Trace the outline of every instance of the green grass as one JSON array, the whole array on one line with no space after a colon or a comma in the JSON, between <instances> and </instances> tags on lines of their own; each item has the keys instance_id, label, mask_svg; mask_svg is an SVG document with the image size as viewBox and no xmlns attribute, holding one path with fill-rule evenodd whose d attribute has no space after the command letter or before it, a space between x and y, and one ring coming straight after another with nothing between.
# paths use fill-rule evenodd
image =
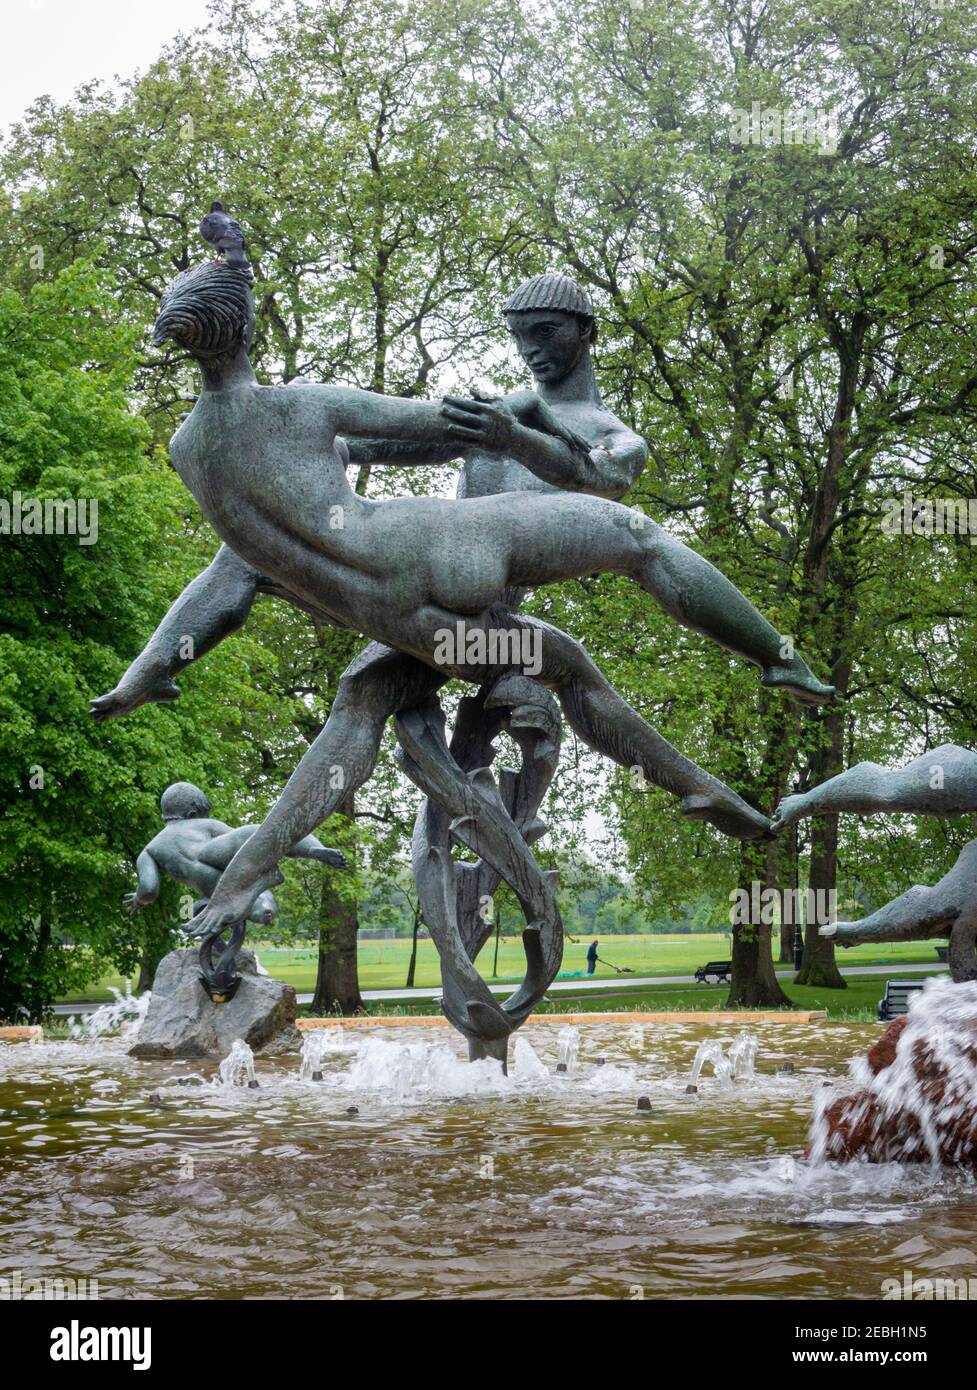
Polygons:
<instances>
[{"instance_id":1,"label":"green grass","mask_svg":"<svg viewBox=\"0 0 977 1390\"><path fill-rule=\"evenodd\" d=\"M671 1012L702 1011L705 1017L710 1011L725 1012L728 987L705 986L665 986L628 992L592 989L581 995L559 993L551 996L551 1001L540 1006L537 1012L552 1014L594 1012ZM884 977L862 979L857 977L849 980L846 990L834 990L797 986L790 982L780 981L785 993L797 1008L803 1010L826 1010L829 1020L859 1022L876 1021L877 1007L885 986ZM369 1001L365 1010L372 1016L381 1017L431 1014L432 1006L429 1000ZM920 969L920 978L934 972L928 969ZM309 1014L309 1007L302 1007L300 1013Z\"/></svg>"},{"instance_id":2,"label":"green grass","mask_svg":"<svg viewBox=\"0 0 977 1390\"><path fill-rule=\"evenodd\" d=\"M609 937L601 942L601 953L616 965L626 966L637 975L650 977L689 974L711 959L729 959L730 941L718 932L691 936L644 935ZM363 989L402 988L405 983L410 952L410 941L362 941L359 950L360 985ZM272 975L292 983L300 994L314 990L317 954L313 948L278 950L256 944L262 964ZM935 965L935 952L931 943L901 943L878 947L862 946L838 952L841 965L900 964ZM507 937L500 942L498 976L492 977L494 942L490 941L479 958L479 968L487 979L501 983L521 980L524 963L521 940ZM415 984L419 987L439 987L440 976L435 948L428 939L419 942ZM105 976L86 993L67 996L62 1002L109 999L111 987L124 990L126 981L120 976ZM585 972L587 939L567 943L562 972ZM607 965L599 965L595 978L607 982L626 980ZM703 987L696 987L695 998L700 998ZM692 1006L676 1003L676 1009Z\"/></svg>"}]
</instances>

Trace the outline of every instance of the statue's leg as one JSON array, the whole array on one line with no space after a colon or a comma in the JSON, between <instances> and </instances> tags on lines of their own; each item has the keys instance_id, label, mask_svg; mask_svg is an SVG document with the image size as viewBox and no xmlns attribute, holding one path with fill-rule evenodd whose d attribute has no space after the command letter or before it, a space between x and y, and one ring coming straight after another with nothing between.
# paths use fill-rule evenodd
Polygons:
<instances>
[{"instance_id":1,"label":"statue's leg","mask_svg":"<svg viewBox=\"0 0 977 1390\"><path fill-rule=\"evenodd\" d=\"M849 811L865 815L877 812L913 812L925 815L952 816L977 809L977 753L954 745L943 745L913 760L901 769L890 770L872 762L863 762L803 793L785 797L778 807L773 827L778 833L803 817Z\"/></svg>"},{"instance_id":2,"label":"statue's leg","mask_svg":"<svg viewBox=\"0 0 977 1390\"><path fill-rule=\"evenodd\" d=\"M170 608L141 654L130 666L115 689L90 702L95 719L102 720L127 714L147 702L169 702L178 698L179 692L172 678L243 625L249 614L262 577L225 544L209 566L187 587Z\"/></svg>"},{"instance_id":3,"label":"statue's leg","mask_svg":"<svg viewBox=\"0 0 977 1390\"><path fill-rule=\"evenodd\" d=\"M202 935L244 915L255 894L276 881L276 863L368 778L375 767L385 723L397 710L422 703L444 683L445 677L412 657L372 642L352 663L341 680L327 723L298 765L262 826L241 845L224 874L206 909L193 924L194 933Z\"/></svg>"},{"instance_id":4,"label":"statue's leg","mask_svg":"<svg viewBox=\"0 0 977 1390\"><path fill-rule=\"evenodd\" d=\"M820 704L830 700L835 690L817 680L801 657L794 652L790 636L778 632L728 578L705 559L648 518L634 533L641 551L632 575L657 600L666 612L684 626L708 636L729 651L762 667L762 684L785 688L805 703Z\"/></svg>"},{"instance_id":5,"label":"statue's leg","mask_svg":"<svg viewBox=\"0 0 977 1390\"><path fill-rule=\"evenodd\" d=\"M587 745L682 799L681 811L691 819L704 819L735 838L752 839L766 832L770 822L723 783L684 756L643 719L612 687L599 669L573 639L551 625L533 622L542 632L543 670L538 679L555 688L571 726Z\"/></svg>"},{"instance_id":6,"label":"statue's leg","mask_svg":"<svg viewBox=\"0 0 977 1390\"><path fill-rule=\"evenodd\" d=\"M198 856L200 860L221 870L226 868L238 850L260 827L256 825L246 825L233 829L213 838L203 847ZM316 836L309 834L288 850L286 857L311 860L339 868L348 867L348 860L337 850L324 846Z\"/></svg>"}]
</instances>

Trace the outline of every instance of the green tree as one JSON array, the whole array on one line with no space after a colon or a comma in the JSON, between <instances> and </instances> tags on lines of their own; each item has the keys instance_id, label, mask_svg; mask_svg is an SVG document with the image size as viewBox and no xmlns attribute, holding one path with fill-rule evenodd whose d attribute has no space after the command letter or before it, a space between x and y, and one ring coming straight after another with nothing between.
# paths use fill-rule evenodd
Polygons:
<instances>
[{"instance_id":1,"label":"green tree","mask_svg":"<svg viewBox=\"0 0 977 1390\"><path fill-rule=\"evenodd\" d=\"M178 705L141 711L120 725L98 726L88 714L88 698L111 687L152 626L150 616L180 589L196 563L181 488L150 440L146 423L130 409L133 334L117 323L112 295L92 269L80 261L24 299L11 289L0 293L0 492L5 522L0 540L0 749L4 832L0 846L0 1016L39 1016L56 994L88 983L111 964L128 972L139 964L147 941L156 956L172 942L179 923L173 896L145 922L126 917L121 907L137 853L159 828L158 796L169 782L186 778L203 784L225 815L248 807L240 742L244 728L276 714L253 689L252 672L262 653L246 640L226 647L209 667L194 672ZM34 501L70 503L88 534L36 534L28 517ZM237 772L229 771L228 751L233 745Z\"/></svg>"}]
</instances>

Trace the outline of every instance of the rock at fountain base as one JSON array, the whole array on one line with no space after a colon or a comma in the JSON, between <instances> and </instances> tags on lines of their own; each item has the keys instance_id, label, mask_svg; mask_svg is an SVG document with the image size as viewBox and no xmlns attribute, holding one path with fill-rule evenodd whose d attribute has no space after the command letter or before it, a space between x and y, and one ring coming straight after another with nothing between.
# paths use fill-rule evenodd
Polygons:
<instances>
[{"instance_id":1,"label":"rock at fountain base","mask_svg":"<svg viewBox=\"0 0 977 1390\"><path fill-rule=\"evenodd\" d=\"M197 950L173 950L160 962L153 984L150 1006L129 1055L144 1058L221 1058L227 1055L235 1039L243 1039L253 1051L277 1050L297 1044L300 1036L295 1028L296 996L293 986L258 972L255 956L250 950L241 951L237 960L241 982L233 998L222 1004L213 1003L201 983Z\"/></svg>"},{"instance_id":2,"label":"rock at fountain base","mask_svg":"<svg viewBox=\"0 0 977 1390\"><path fill-rule=\"evenodd\" d=\"M826 1130L822 1152L827 1159L876 1163L934 1162L977 1170L977 1020L955 1021L956 1026L932 1037L909 1031L910 1017L902 1017L892 1022L866 1056L872 1079L868 1086L829 1102L821 1118Z\"/></svg>"}]
</instances>

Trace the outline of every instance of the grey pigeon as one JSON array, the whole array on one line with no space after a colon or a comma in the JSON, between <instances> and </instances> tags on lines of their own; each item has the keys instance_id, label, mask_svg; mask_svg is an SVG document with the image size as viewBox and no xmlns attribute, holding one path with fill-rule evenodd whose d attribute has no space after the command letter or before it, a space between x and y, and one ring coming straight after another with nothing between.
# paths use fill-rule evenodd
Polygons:
<instances>
[{"instance_id":1,"label":"grey pigeon","mask_svg":"<svg viewBox=\"0 0 977 1390\"><path fill-rule=\"evenodd\" d=\"M214 201L208 214L202 219L199 228L202 238L220 253L224 253L227 263L240 270L249 270L249 263L244 253L244 235L241 227L237 221L224 211L222 204L218 201Z\"/></svg>"}]
</instances>

